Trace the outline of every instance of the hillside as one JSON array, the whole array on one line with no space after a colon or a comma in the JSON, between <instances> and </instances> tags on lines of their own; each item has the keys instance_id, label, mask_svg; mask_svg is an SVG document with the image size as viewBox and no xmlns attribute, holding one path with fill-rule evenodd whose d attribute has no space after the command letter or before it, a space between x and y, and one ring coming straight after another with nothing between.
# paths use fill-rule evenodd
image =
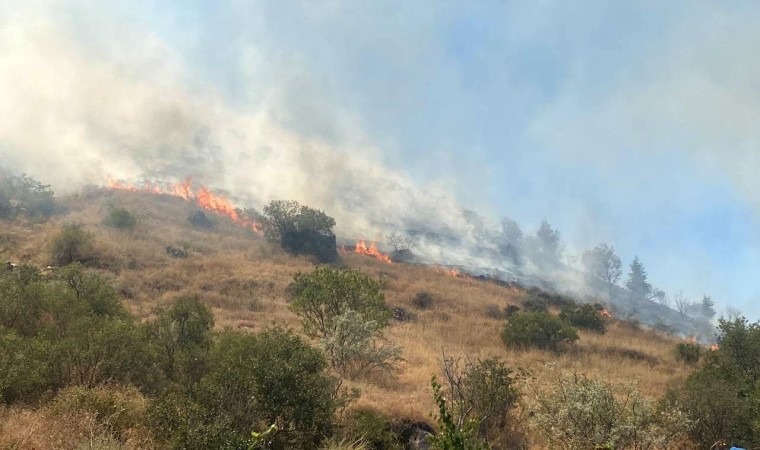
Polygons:
<instances>
[{"instance_id":1,"label":"hillside","mask_svg":"<svg viewBox=\"0 0 760 450\"><path fill-rule=\"evenodd\" d=\"M297 272L308 272L315 264L308 258L288 255L256 233L232 223L226 217L208 214L216 224L212 230L197 230L186 220L198 207L180 198L136 192L95 189L61 199L66 212L42 222L22 221L0 222L0 259L44 267L50 263L48 245L63 223L78 222L93 234L97 259L96 270L112 278L126 307L143 321L151 317L156 306L165 306L182 294L197 294L213 312L217 329L229 328L244 333L261 330L274 322L301 332L299 319L289 308L285 290ZM550 363L564 373L576 373L618 384L634 383L645 396L660 397L671 382L688 374L691 368L675 359L675 340L623 321L612 320L605 335L580 330L580 340L569 351L559 354L537 350L507 349L499 337L505 320L487 316L489 307L519 306L528 294L517 287L506 287L471 277L453 276L441 268L387 262L343 250L339 265L360 270L383 283L386 301L390 308L401 308L415 315L413 320L393 321L386 335L403 350L403 359L396 377L378 376L346 382L362 392L351 408L358 409L372 408L398 418L428 422L435 407L430 386L431 375L440 375L442 355L476 358L495 356L511 367L527 370L524 392L539 391L553 374ZM100 225L107 205L118 205L136 213L138 224L132 231L117 231ZM41 432L38 422L19 419L30 412L6 411L4 419L10 424L1 447L24 433ZM423 310L416 308L412 298L424 291L432 297L432 306ZM187 249L187 258L173 258L166 250L167 246ZM546 445L538 435L531 436L536 448ZM37 448L33 444L17 448Z\"/></svg>"}]
</instances>

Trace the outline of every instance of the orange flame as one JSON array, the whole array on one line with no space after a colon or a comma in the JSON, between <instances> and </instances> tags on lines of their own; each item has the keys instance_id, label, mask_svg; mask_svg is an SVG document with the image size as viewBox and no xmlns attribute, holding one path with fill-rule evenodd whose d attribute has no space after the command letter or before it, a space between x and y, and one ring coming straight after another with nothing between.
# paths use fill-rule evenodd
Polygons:
<instances>
[{"instance_id":1,"label":"orange flame","mask_svg":"<svg viewBox=\"0 0 760 450\"><path fill-rule=\"evenodd\" d=\"M714 351L712 352L719 350L719 345L717 344L712 344L710 347L710 351Z\"/></svg>"},{"instance_id":2,"label":"orange flame","mask_svg":"<svg viewBox=\"0 0 760 450\"><path fill-rule=\"evenodd\" d=\"M613 318L612 314L605 308L600 311L600 315L603 317L611 319Z\"/></svg>"},{"instance_id":3,"label":"orange flame","mask_svg":"<svg viewBox=\"0 0 760 450\"><path fill-rule=\"evenodd\" d=\"M181 183L175 183L165 187L157 183L145 181L141 187L137 187L134 183L124 182L110 178L107 183L107 188L115 190L122 190L134 192L140 191L149 192L158 195L168 195L180 198L189 201L193 201L200 207L204 209L227 217L237 224L257 232L261 232L261 225L257 222L240 217L234 205L223 196L211 192L207 187L201 186L194 190L192 184L192 179L189 177Z\"/></svg>"},{"instance_id":4,"label":"orange flame","mask_svg":"<svg viewBox=\"0 0 760 450\"><path fill-rule=\"evenodd\" d=\"M356 244L354 249L355 253L361 254L373 257L389 264L392 264L392 261L389 255L383 253L378 250L374 242L368 246L364 240L359 240Z\"/></svg>"}]
</instances>

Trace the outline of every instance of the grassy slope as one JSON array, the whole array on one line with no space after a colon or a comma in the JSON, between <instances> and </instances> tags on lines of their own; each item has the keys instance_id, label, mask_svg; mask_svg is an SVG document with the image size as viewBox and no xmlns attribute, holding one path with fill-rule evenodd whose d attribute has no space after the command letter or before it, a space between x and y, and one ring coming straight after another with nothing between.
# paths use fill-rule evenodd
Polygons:
<instances>
[{"instance_id":1,"label":"grassy slope","mask_svg":"<svg viewBox=\"0 0 760 450\"><path fill-rule=\"evenodd\" d=\"M200 294L213 310L218 328L229 327L245 331L259 329L274 321L300 330L298 320L288 309L284 291L296 271L309 271L313 264L306 258L288 256L259 237L218 217L215 231L196 231L186 220L195 206L178 199L137 193L93 191L64 200L69 212L42 224L0 223L0 258L44 266L48 264L47 244L62 223L76 221L84 224L95 236L96 248L106 271L111 273L131 310L140 317L149 317L155 306L165 304L178 295L187 293ZM687 367L677 362L672 353L674 341L651 332L632 328L616 321L605 336L583 333L574 350L559 356L541 351L516 351L505 348L499 336L503 321L488 318L485 313L487 305L519 304L523 292L468 278L455 278L434 268L385 263L352 253L343 256L342 264L365 271L385 283L387 303L393 307L399 306L418 313L417 321L392 324L388 333L390 339L403 348L405 361L396 380L374 379L353 383L363 391L356 407L373 407L399 417L428 420L433 407L429 382L431 375L439 373L440 355L498 356L511 365L527 369L534 376L527 381L527 390L540 389L547 371L546 364L553 363L563 371L573 371L614 382L635 383L645 395L660 396L669 381L687 373ZM108 201L137 212L140 224L132 233L105 229L99 224ZM421 290L433 294L434 304L430 310L415 311L410 299ZM168 245L178 246L183 244L191 246L188 259L171 259L163 248ZM630 358L630 351L640 352L657 359L655 363Z\"/></svg>"}]
</instances>

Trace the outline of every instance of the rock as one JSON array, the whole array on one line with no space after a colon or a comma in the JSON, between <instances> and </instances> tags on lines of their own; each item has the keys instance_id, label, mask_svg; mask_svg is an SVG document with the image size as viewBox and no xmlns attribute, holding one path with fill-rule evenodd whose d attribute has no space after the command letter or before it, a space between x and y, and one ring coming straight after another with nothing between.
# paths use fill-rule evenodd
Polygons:
<instances>
[{"instance_id":1,"label":"rock","mask_svg":"<svg viewBox=\"0 0 760 450\"><path fill-rule=\"evenodd\" d=\"M393 251L390 255L392 262L399 262L411 264L420 264L424 262L416 255L409 249L401 249Z\"/></svg>"}]
</instances>

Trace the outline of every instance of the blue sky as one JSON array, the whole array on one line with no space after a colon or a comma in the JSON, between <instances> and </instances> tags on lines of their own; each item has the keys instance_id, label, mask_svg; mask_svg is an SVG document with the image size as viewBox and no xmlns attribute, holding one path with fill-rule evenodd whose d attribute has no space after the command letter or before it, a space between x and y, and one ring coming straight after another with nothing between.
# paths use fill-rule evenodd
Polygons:
<instances>
[{"instance_id":1,"label":"blue sky","mask_svg":"<svg viewBox=\"0 0 760 450\"><path fill-rule=\"evenodd\" d=\"M569 251L577 252L604 241L613 244L627 263L637 254L644 263L654 284L669 292L681 289L693 299L710 293L722 307L731 303L755 319L760 318L754 275L760 261L760 242L756 237L760 198L753 175L760 167L760 64L754 54L760 46L760 6L756 2L642 1L629 2L497 1L452 2L252 1L197 1L143 1L104 6L97 2L49 2L80 41L117 60L134 45L127 33L137 30L160 43L162 63L182 67L180 79L188 91L215 92L233 109L252 110L264 105L278 125L302 137L318 140L348 153L355 143L371 146L382 166L406 174L419 185L443 186L463 204L491 217L511 216L531 232L544 217L561 230Z\"/></svg>"}]
</instances>

